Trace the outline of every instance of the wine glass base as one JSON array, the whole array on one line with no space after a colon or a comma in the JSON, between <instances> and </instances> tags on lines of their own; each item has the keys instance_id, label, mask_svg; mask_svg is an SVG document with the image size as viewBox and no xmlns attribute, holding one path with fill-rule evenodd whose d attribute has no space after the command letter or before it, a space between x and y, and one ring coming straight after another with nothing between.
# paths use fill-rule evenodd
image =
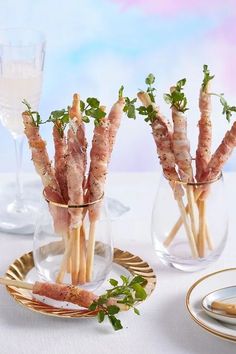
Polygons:
<instances>
[{"instance_id":1,"label":"wine glass base","mask_svg":"<svg viewBox=\"0 0 236 354\"><path fill-rule=\"evenodd\" d=\"M33 234L35 227L35 222L37 214L38 209L35 205L24 203L24 205L21 209L14 200L13 202L9 204L4 208L0 208L0 232L15 234Z\"/></svg>"}]
</instances>

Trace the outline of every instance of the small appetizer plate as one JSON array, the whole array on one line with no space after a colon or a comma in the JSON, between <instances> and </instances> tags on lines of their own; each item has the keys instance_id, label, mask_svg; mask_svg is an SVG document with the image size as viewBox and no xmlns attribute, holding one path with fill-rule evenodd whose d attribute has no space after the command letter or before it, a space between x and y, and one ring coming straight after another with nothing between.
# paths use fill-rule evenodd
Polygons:
<instances>
[{"instance_id":1,"label":"small appetizer plate","mask_svg":"<svg viewBox=\"0 0 236 354\"><path fill-rule=\"evenodd\" d=\"M217 271L213 273L206 275L195 282L189 289L186 296L186 306L189 313L192 319L200 326L206 331L219 337L225 339L236 342L236 326L231 324L220 321L213 317L208 315L202 307L202 300L206 295L214 292L222 288L227 288L232 286L232 284L235 284L236 274L236 268L230 268Z\"/></svg>"},{"instance_id":2,"label":"small appetizer plate","mask_svg":"<svg viewBox=\"0 0 236 354\"><path fill-rule=\"evenodd\" d=\"M32 292L28 290L18 288L11 286L7 286L7 291L18 303L31 310L46 315L67 318L76 318L83 317L85 318L97 316L97 311L93 311L76 306L69 307L67 303L40 297L36 296L32 297ZM124 274L126 276L140 275L147 280L147 284L145 288L148 296L150 296L156 285L156 276L153 270L148 263L144 261L139 257L134 255L127 251L123 251L115 247L111 275L118 280L120 275ZM6 273L6 278L17 280L25 280L30 281L41 280L33 278L32 274L36 273L34 264L32 251L15 260L9 267ZM110 287L106 285L105 289ZM37 298L42 301L37 301L36 298Z\"/></svg>"},{"instance_id":3,"label":"small appetizer plate","mask_svg":"<svg viewBox=\"0 0 236 354\"><path fill-rule=\"evenodd\" d=\"M236 325L236 312L235 310L235 314L227 314L224 310L216 309L211 305L214 303L221 303L229 305L235 305L236 303L236 286L233 286L229 287L223 288L212 292L205 296L202 301L202 307L207 314L212 317L220 321L234 325Z\"/></svg>"}]
</instances>

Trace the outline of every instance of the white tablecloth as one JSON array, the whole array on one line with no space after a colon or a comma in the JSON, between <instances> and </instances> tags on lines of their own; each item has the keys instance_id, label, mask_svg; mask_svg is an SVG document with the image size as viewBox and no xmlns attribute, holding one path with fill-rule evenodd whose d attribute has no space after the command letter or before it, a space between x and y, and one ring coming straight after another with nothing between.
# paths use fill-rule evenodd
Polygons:
<instances>
[{"instance_id":1,"label":"white tablecloth","mask_svg":"<svg viewBox=\"0 0 236 354\"><path fill-rule=\"evenodd\" d=\"M139 353L152 354L157 353L180 354L221 354L236 353L236 344L224 341L206 332L191 320L185 308L185 296L187 290L193 282L203 275L222 268L236 266L236 209L235 205L236 195L236 174L231 173L225 176L225 181L228 197L228 204L230 215L229 239L224 253L217 262L206 270L195 273L184 273L164 267L158 260L152 248L150 232L150 215L159 179L158 175L145 173L125 174L110 174L107 189L107 195L118 199L132 209L114 223L115 232L114 241L115 246L138 255L148 262L156 272L158 281L156 289L152 296L140 306L141 316L134 315L132 311L120 315L124 327L122 331L114 332L108 323L100 325L93 319L64 319L52 318L35 313L19 305L9 296L4 287L0 287L0 354L68 354L81 353L118 354ZM32 249L32 236L24 236L0 234L0 274L4 274L8 266L15 258ZM0 175L0 189L9 179L9 175Z\"/></svg>"}]
</instances>

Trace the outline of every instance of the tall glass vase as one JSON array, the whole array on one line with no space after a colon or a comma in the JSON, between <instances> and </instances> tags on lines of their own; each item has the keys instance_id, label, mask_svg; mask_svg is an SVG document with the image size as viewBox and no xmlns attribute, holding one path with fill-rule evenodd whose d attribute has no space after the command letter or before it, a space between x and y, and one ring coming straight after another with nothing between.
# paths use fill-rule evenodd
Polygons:
<instances>
[{"instance_id":1,"label":"tall glass vase","mask_svg":"<svg viewBox=\"0 0 236 354\"><path fill-rule=\"evenodd\" d=\"M228 227L228 217L223 178L221 174L217 179L211 181L200 183L184 183L177 181L169 180L162 175L153 209L152 220L152 237L154 248L160 260L165 264L183 271L194 271L202 269L206 267L218 259L224 248L227 239Z\"/></svg>"}]
</instances>

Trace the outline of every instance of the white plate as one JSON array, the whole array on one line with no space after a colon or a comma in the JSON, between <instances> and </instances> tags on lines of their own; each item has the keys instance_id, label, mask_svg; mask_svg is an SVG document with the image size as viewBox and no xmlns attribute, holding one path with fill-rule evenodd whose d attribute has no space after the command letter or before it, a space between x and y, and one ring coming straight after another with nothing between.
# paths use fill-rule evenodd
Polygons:
<instances>
[{"instance_id":1,"label":"white plate","mask_svg":"<svg viewBox=\"0 0 236 354\"><path fill-rule=\"evenodd\" d=\"M231 268L218 271L207 275L200 279L192 285L188 292L186 296L186 305L189 312L193 320L199 325L207 331L213 334L222 338L230 340L236 343L236 329L235 325L230 324L221 322L207 315L201 306L202 300L206 295L221 288L229 287L235 285L236 281L236 268Z\"/></svg>"},{"instance_id":2,"label":"white plate","mask_svg":"<svg viewBox=\"0 0 236 354\"><path fill-rule=\"evenodd\" d=\"M231 324L236 325L236 317L235 313L234 315L227 314L223 311L214 309L212 309L212 304L214 301L221 302L227 304L236 304L236 286L229 286L231 287L227 287L220 289L219 289L210 293L204 297L201 304L204 311L210 316L220 321Z\"/></svg>"}]
</instances>

